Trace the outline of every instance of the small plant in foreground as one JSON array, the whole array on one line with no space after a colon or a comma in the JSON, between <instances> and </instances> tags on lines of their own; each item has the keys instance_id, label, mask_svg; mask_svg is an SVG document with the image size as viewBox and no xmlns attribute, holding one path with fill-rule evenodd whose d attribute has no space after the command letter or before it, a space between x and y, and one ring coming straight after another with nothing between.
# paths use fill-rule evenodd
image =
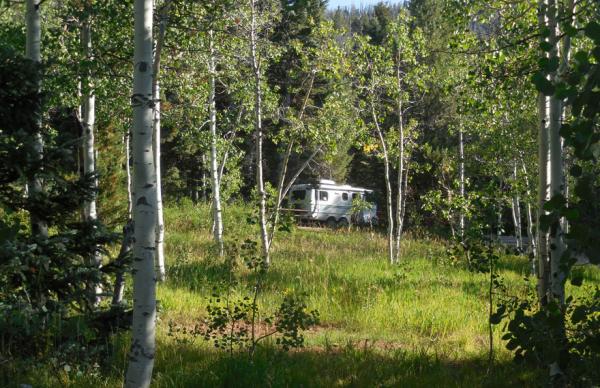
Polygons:
<instances>
[{"instance_id":1,"label":"small plant in foreground","mask_svg":"<svg viewBox=\"0 0 600 388\"><path fill-rule=\"evenodd\" d=\"M275 343L285 351L304 346L304 337L301 332L317 324L319 320L318 311L314 310L309 311L305 302L305 294L285 293L283 300L276 311L267 315L262 312L258 303L262 288L268 269L265 262L257 253L257 243L247 239L240 248L229 249L230 256L226 259L230 275L223 292L219 292L218 288L214 287L207 308L208 315L204 322L191 330L179 327L173 323L168 324L170 335L177 337L177 341L184 342L190 341L182 336L202 337L205 341L211 341L216 348L227 351L232 357L235 351L247 351L252 358L258 345L265 338L275 337ZM246 267L253 274L250 294L234 294L235 290L243 289L235 276L238 259L238 254Z\"/></svg>"}]
</instances>

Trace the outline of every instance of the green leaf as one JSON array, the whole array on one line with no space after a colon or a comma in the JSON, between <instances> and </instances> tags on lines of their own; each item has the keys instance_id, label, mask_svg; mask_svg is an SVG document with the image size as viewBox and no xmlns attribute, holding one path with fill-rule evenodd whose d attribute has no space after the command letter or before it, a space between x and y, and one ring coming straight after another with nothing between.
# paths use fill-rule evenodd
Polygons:
<instances>
[{"instance_id":1,"label":"green leaf","mask_svg":"<svg viewBox=\"0 0 600 388\"><path fill-rule=\"evenodd\" d=\"M585 320L587 315L587 312L585 307L580 305L575 308L571 316L571 321L574 325L575 324L579 323Z\"/></svg>"},{"instance_id":2,"label":"green leaf","mask_svg":"<svg viewBox=\"0 0 600 388\"><path fill-rule=\"evenodd\" d=\"M580 177L583 171L582 167L578 165L573 165L570 169L570 175L574 177Z\"/></svg>"},{"instance_id":3,"label":"green leaf","mask_svg":"<svg viewBox=\"0 0 600 388\"><path fill-rule=\"evenodd\" d=\"M542 60L540 60L540 64L542 65L542 69L549 73L557 70L559 66L559 60L557 56L554 56L550 58L542 58Z\"/></svg>"},{"instance_id":4,"label":"green leaf","mask_svg":"<svg viewBox=\"0 0 600 388\"><path fill-rule=\"evenodd\" d=\"M540 72L536 72L532 77L532 81L536 87L536 89L545 95L549 96L554 94L555 89L551 82L546 78L544 73Z\"/></svg>"},{"instance_id":5,"label":"green leaf","mask_svg":"<svg viewBox=\"0 0 600 388\"><path fill-rule=\"evenodd\" d=\"M600 44L600 25L597 21L592 21L588 23L584 29L585 35L593 40L596 44Z\"/></svg>"},{"instance_id":6,"label":"green leaf","mask_svg":"<svg viewBox=\"0 0 600 388\"><path fill-rule=\"evenodd\" d=\"M585 64L585 65L589 64L589 60L588 53L584 51L577 51L573 56L574 59L580 64Z\"/></svg>"},{"instance_id":7,"label":"green leaf","mask_svg":"<svg viewBox=\"0 0 600 388\"><path fill-rule=\"evenodd\" d=\"M592 54L595 59L600 62L600 45L598 46L597 46L592 50Z\"/></svg>"},{"instance_id":8,"label":"green leaf","mask_svg":"<svg viewBox=\"0 0 600 388\"><path fill-rule=\"evenodd\" d=\"M576 273L578 274L573 274L573 275L570 281L572 285L578 287L582 285L583 281L583 277L582 273Z\"/></svg>"},{"instance_id":9,"label":"green leaf","mask_svg":"<svg viewBox=\"0 0 600 388\"><path fill-rule=\"evenodd\" d=\"M579 210L576 208L569 208L565 210L564 214L568 221L575 221L579 219L580 213L579 215Z\"/></svg>"},{"instance_id":10,"label":"green leaf","mask_svg":"<svg viewBox=\"0 0 600 388\"><path fill-rule=\"evenodd\" d=\"M549 42L545 41L542 41L539 46L542 51L548 52L552 50L552 46Z\"/></svg>"}]
</instances>

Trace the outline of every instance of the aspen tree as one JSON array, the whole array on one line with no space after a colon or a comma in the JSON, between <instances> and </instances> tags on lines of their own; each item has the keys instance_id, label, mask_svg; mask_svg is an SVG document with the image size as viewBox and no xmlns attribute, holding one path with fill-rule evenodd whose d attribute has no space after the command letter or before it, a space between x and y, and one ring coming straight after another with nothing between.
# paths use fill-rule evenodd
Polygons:
<instances>
[{"instance_id":1,"label":"aspen tree","mask_svg":"<svg viewBox=\"0 0 600 388\"><path fill-rule=\"evenodd\" d=\"M214 239L218 246L219 255L223 256L223 229L222 212L220 190L220 178L218 162L217 145L217 122L215 101L216 87L216 72L214 42L214 33L212 29L208 31L209 56L208 57L208 68L210 83L208 104L210 127L210 157L211 177L212 199L213 223L214 228L213 233Z\"/></svg>"},{"instance_id":2,"label":"aspen tree","mask_svg":"<svg viewBox=\"0 0 600 388\"><path fill-rule=\"evenodd\" d=\"M26 0L26 57L34 62L41 63L41 51L40 47L41 39L41 27L40 8L41 2L34 0ZM37 127L34 135L33 144L33 159L41 163L43 156L44 145L41 130L41 111L32 113L37 116ZM48 229L47 222L39 217L38 215L32 212L30 216L32 233L42 236L48 236ZM42 179L38 176L33 176L28 179L27 186L29 196L36 196L41 194L43 190L42 183ZM40 84L37 88L41 88Z\"/></svg>"},{"instance_id":3,"label":"aspen tree","mask_svg":"<svg viewBox=\"0 0 600 388\"><path fill-rule=\"evenodd\" d=\"M133 160L134 199L133 208L134 234L135 238L133 248L133 306L132 339L125 381L125 387L148 387L151 382L155 353L156 288L156 280L154 268L154 260L156 244L156 182L154 162L152 133L153 125L153 96L152 83L153 79L152 32L153 0L134 0L134 62L132 103L133 111Z\"/></svg>"},{"instance_id":4,"label":"aspen tree","mask_svg":"<svg viewBox=\"0 0 600 388\"><path fill-rule=\"evenodd\" d=\"M254 87L254 117L256 160L256 181L259 206L259 221L262 251L263 257L267 265L270 263L269 246L269 240L267 228L266 211L267 207L263 165L263 134L262 111L263 107L262 74L262 65L258 50L258 30L257 19L258 7L257 0L250 0L250 57L253 75Z\"/></svg>"},{"instance_id":5,"label":"aspen tree","mask_svg":"<svg viewBox=\"0 0 600 388\"><path fill-rule=\"evenodd\" d=\"M157 38L153 64L153 72L152 89L154 105L153 118L154 146L154 156L156 183L156 216L156 260L158 275L158 280L164 281L166 274L164 252L164 226L161 171L161 115L160 84L159 79L162 49L164 44L165 33L168 14L171 2L167 0L162 8L160 16L159 33Z\"/></svg>"},{"instance_id":6,"label":"aspen tree","mask_svg":"<svg viewBox=\"0 0 600 388\"><path fill-rule=\"evenodd\" d=\"M96 222L98 218L97 216L96 195L98 188L98 180L94 175L96 174L96 156L94 130L95 120L95 93L92 80L93 76L89 68L90 64L94 59L92 49L92 36L91 25L90 4L86 3L86 9L84 18L81 25L80 38L80 42L84 59L87 62L81 78L81 124L83 132L83 173L87 176L94 176L92 184L93 191L93 197L84 203L84 217L86 222ZM90 285L94 294L92 297L92 303L96 304L100 302L98 295L102 292L100 285ZM98 268L100 267L102 258L100 254L97 250L91 258L90 264Z\"/></svg>"},{"instance_id":7,"label":"aspen tree","mask_svg":"<svg viewBox=\"0 0 600 388\"><path fill-rule=\"evenodd\" d=\"M549 147L548 122L548 99L542 92L538 92L538 123L539 127L538 136L539 181L538 185L538 218L537 222L538 244L538 295L542 305L546 304L549 284L548 240L548 233L544 231L539 227L541 217L546 213L543 208L544 204L549 198L549 193L548 189L549 183ZM546 4L545 0L538 0L538 28L543 29L546 25ZM546 42L545 37L540 37L540 43ZM546 53L540 53L545 57Z\"/></svg>"}]
</instances>

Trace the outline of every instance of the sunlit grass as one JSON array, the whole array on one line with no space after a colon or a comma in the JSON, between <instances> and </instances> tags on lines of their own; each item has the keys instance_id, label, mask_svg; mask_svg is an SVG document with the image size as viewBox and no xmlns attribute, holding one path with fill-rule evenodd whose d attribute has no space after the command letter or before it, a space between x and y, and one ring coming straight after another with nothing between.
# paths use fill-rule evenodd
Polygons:
<instances>
[{"instance_id":1,"label":"sunlit grass","mask_svg":"<svg viewBox=\"0 0 600 388\"><path fill-rule=\"evenodd\" d=\"M206 305L215 285L223 287L229 276L222 259L216 257L210 233L210 215L208 206L185 204L165 210L166 231L167 281L157 286L160 311L157 326L157 353L154 383L156 387L251 386L475 386L535 385L535 372L513 364L501 341L502 327L494 327L495 366L488 372L488 275L469 271L448 261L443 241L405 238L402 245L402 260L398 266L387 263L385 237L380 233L368 230L295 229L290 233L278 232L273 250L272 262L259 300L261 311L274 312L286 292L305 293L309 309L319 310L321 323L306 333L306 348L286 354L276 349L273 343L267 342L252 361L243 353L233 356L216 350L201 338L169 336L169 322L186 328L201 323L206 314ZM60 381L46 370L33 380L52 386L87 386L110 387L121 385L128 339L123 335L115 345L115 358L110 369L102 375ZM498 266L499 273L511 294L525 295L531 287L522 279L530 272L527 258L503 254ZM247 208L231 204L224 211L226 240L230 245L258 236L256 226L246 223ZM237 295L249 294L253 276L241 264L235 272L240 281L233 292ZM584 271L587 284L600 284L600 272L595 267L577 270ZM580 296L586 289L569 287L569 291Z\"/></svg>"}]
</instances>

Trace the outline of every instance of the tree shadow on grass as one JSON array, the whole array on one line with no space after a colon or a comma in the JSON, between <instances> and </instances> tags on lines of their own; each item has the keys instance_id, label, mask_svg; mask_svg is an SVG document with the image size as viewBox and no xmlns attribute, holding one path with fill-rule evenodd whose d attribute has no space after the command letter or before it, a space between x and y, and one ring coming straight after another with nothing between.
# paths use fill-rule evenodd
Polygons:
<instances>
[{"instance_id":1,"label":"tree shadow on grass","mask_svg":"<svg viewBox=\"0 0 600 388\"><path fill-rule=\"evenodd\" d=\"M539 386L538 373L532 369L514 364L510 361L496 362L489 372L486 357L460 360L447 360L420 351L412 352L400 349L387 350L370 347L355 347L350 345L340 348L308 348L286 353L269 346L259 348L252 360L247 353L238 353L231 356L227 353L207 348L204 344L197 345L171 343L160 344L155 376L155 386L160 387L476 387Z\"/></svg>"}]
</instances>

